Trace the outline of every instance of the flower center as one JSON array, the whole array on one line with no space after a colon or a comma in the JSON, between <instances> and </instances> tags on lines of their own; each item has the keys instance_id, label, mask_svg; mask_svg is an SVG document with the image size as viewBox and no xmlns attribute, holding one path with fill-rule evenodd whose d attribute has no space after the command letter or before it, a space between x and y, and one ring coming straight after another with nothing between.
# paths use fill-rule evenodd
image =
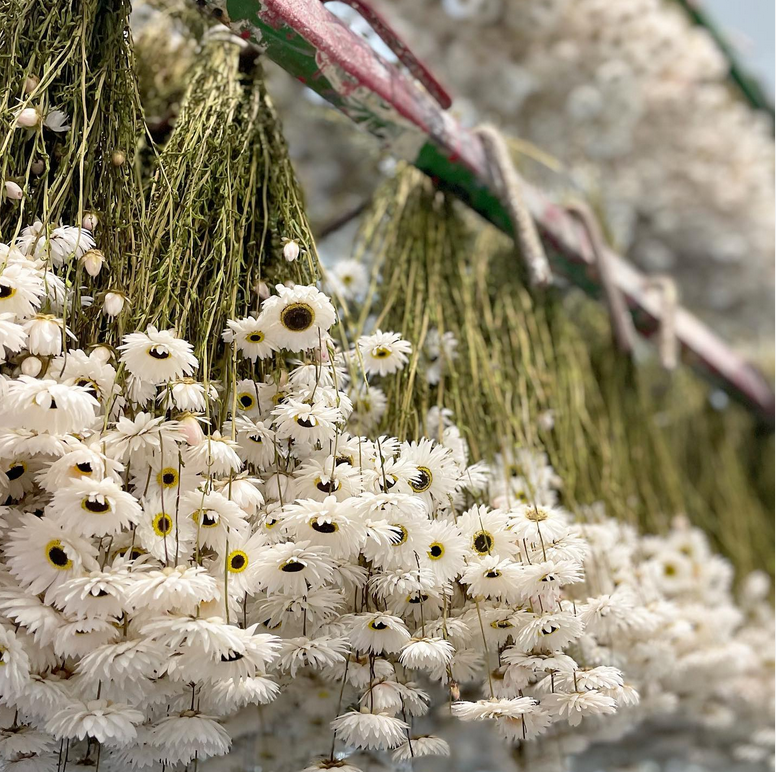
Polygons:
<instances>
[{"instance_id":1,"label":"flower center","mask_svg":"<svg viewBox=\"0 0 776 772\"><path fill-rule=\"evenodd\" d=\"M219 519L216 513L214 513L209 510L199 510L193 514L196 520L196 515L200 514L200 523L203 528L211 528L216 527L219 523Z\"/></svg>"},{"instance_id":2,"label":"flower center","mask_svg":"<svg viewBox=\"0 0 776 772\"><path fill-rule=\"evenodd\" d=\"M315 316L312 307L305 303L294 303L284 308L280 315L281 324L287 329L293 332L301 332L306 330L312 326L314 321Z\"/></svg>"},{"instance_id":3,"label":"flower center","mask_svg":"<svg viewBox=\"0 0 776 772\"><path fill-rule=\"evenodd\" d=\"M248 565L248 557L246 553L240 550L235 550L229 554L227 562L229 572L239 573L245 570Z\"/></svg>"},{"instance_id":4,"label":"flower center","mask_svg":"<svg viewBox=\"0 0 776 772\"><path fill-rule=\"evenodd\" d=\"M261 444L263 441L263 437L262 439L261 435L255 434L257 435L249 435L248 438L251 441L257 444Z\"/></svg>"},{"instance_id":5,"label":"flower center","mask_svg":"<svg viewBox=\"0 0 776 772\"><path fill-rule=\"evenodd\" d=\"M19 462L9 468L6 474L10 481L16 480L22 476L26 470L26 467L23 463Z\"/></svg>"},{"instance_id":6,"label":"flower center","mask_svg":"<svg viewBox=\"0 0 776 772\"><path fill-rule=\"evenodd\" d=\"M330 480L325 482L318 478L316 482L316 486L320 491L328 493L332 493L336 492L340 488L338 480Z\"/></svg>"},{"instance_id":7,"label":"flower center","mask_svg":"<svg viewBox=\"0 0 776 772\"><path fill-rule=\"evenodd\" d=\"M491 627L495 629L509 629L515 626L513 624L510 620L497 620L491 623Z\"/></svg>"},{"instance_id":8,"label":"flower center","mask_svg":"<svg viewBox=\"0 0 776 772\"><path fill-rule=\"evenodd\" d=\"M320 533L329 534L336 532L339 528L337 524L332 522L320 522L315 519L310 520L310 525L312 529Z\"/></svg>"},{"instance_id":9,"label":"flower center","mask_svg":"<svg viewBox=\"0 0 776 772\"><path fill-rule=\"evenodd\" d=\"M165 346L159 345L154 345L149 348L148 353L150 356L158 360L164 360L169 359L171 355Z\"/></svg>"},{"instance_id":10,"label":"flower center","mask_svg":"<svg viewBox=\"0 0 776 772\"><path fill-rule=\"evenodd\" d=\"M111 510L110 503L106 500L102 501L88 497L82 501L82 508L89 512L97 514L103 514Z\"/></svg>"},{"instance_id":11,"label":"flower center","mask_svg":"<svg viewBox=\"0 0 776 772\"><path fill-rule=\"evenodd\" d=\"M541 633L544 635L550 635L559 630L560 628L552 624L548 624L541 628Z\"/></svg>"},{"instance_id":12,"label":"flower center","mask_svg":"<svg viewBox=\"0 0 776 772\"><path fill-rule=\"evenodd\" d=\"M94 472L91 465L90 462L83 462L75 465L75 469L81 474L86 475L90 475Z\"/></svg>"},{"instance_id":13,"label":"flower center","mask_svg":"<svg viewBox=\"0 0 776 772\"><path fill-rule=\"evenodd\" d=\"M374 358L381 359L389 357L392 353L391 349L384 346L378 346L373 348L371 353Z\"/></svg>"},{"instance_id":14,"label":"flower center","mask_svg":"<svg viewBox=\"0 0 776 772\"><path fill-rule=\"evenodd\" d=\"M98 398L98 389L96 384L92 380L85 378L80 378L76 381L76 385L83 388L91 395L96 398Z\"/></svg>"},{"instance_id":15,"label":"flower center","mask_svg":"<svg viewBox=\"0 0 776 772\"><path fill-rule=\"evenodd\" d=\"M423 603L428 600L429 596L425 594L419 593L415 593L407 597L407 602L411 604L419 604Z\"/></svg>"},{"instance_id":16,"label":"flower center","mask_svg":"<svg viewBox=\"0 0 776 772\"><path fill-rule=\"evenodd\" d=\"M409 481L411 488L417 493L422 493L429 489L433 480L433 476L429 468L422 466L418 467L418 473L414 479Z\"/></svg>"},{"instance_id":17,"label":"flower center","mask_svg":"<svg viewBox=\"0 0 776 772\"><path fill-rule=\"evenodd\" d=\"M536 507L533 509L528 511L525 516L529 520L535 522L540 522L548 519L549 516L545 510Z\"/></svg>"},{"instance_id":18,"label":"flower center","mask_svg":"<svg viewBox=\"0 0 776 772\"><path fill-rule=\"evenodd\" d=\"M233 662L238 661L242 659L244 655L237 652L232 651L227 654L222 654L220 658L221 662Z\"/></svg>"},{"instance_id":19,"label":"flower center","mask_svg":"<svg viewBox=\"0 0 776 772\"><path fill-rule=\"evenodd\" d=\"M67 555L60 540L53 540L47 544L45 550L47 558L50 564L59 570L66 570L72 567L72 562Z\"/></svg>"},{"instance_id":20,"label":"flower center","mask_svg":"<svg viewBox=\"0 0 776 772\"><path fill-rule=\"evenodd\" d=\"M265 338L264 332L258 331L254 331L246 335L246 340L252 343L261 343Z\"/></svg>"},{"instance_id":21,"label":"flower center","mask_svg":"<svg viewBox=\"0 0 776 772\"><path fill-rule=\"evenodd\" d=\"M311 416L307 418L303 418L298 416L295 419L296 423L304 428L312 428L316 426L317 422L315 418Z\"/></svg>"},{"instance_id":22,"label":"flower center","mask_svg":"<svg viewBox=\"0 0 776 772\"><path fill-rule=\"evenodd\" d=\"M176 487L178 480L178 474L176 470L172 468L164 468L157 476L158 485L167 488Z\"/></svg>"},{"instance_id":23,"label":"flower center","mask_svg":"<svg viewBox=\"0 0 776 772\"><path fill-rule=\"evenodd\" d=\"M0 284L0 299L7 299L14 296L16 293L16 289L13 287L4 284Z\"/></svg>"},{"instance_id":24,"label":"flower center","mask_svg":"<svg viewBox=\"0 0 776 772\"><path fill-rule=\"evenodd\" d=\"M280 570L284 572L290 573L294 573L298 572L303 571L306 566L307 565L299 561L294 558L293 557L280 566Z\"/></svg>"},{"instance_id":25,"label":"flower center","mask_svg":"<svg viewBox=\"0 0 776 772\"><path fill-rule=\"evenodd\" d=\"M159 537L164 537L171 533L173 526L171 518L165 513L161 512L156 515L152 523L154 531Z\"/></svg>"},{"instance_id":26,"label":"flower center","mask_svg":"<svg viewBox=\"0 0 776 772\"><path fill-rule=\"evenodd\" d=\"M493 536L488 532L483 530L474 534L472 541L472 546L475 551L480 554L489 554L493 547Z\"/></svg>"},{"instance_id":27,"label":"flower center","mask_svg":"<svg viewBox=\"0 0 776 772\"><path fill-rule=\"evenodd\" d=\"M368 623L368 628L376 631L380 631L388 629L388 625L378 620L373 620Z\"/></svg>"},{"instance_id":28,"label":"flower center","mask_svg":"<svg viewBox=\"0 0 776 772\"><path fill-rule=\"evenodd\" d=\"M402 525L398 524L391 524L391 528L395 534L392 538L392 546L399 546L403 544L407 541L408 537L408 532L406 528Z\"/></svg>"},{"instance_id":29,"label":"flower center","mask_svg":"<svg viewBox=\"0 0 776 772\"><path fill-rule=\"evenodd\" d=\"M445 551L444 546L440 543L436 542L431 544L428 553L429 557L433 560L437 560L441 559Z\"/></svg>"},{"instance_id":30,"label":"flower center","mask_svg":"<svg viewBox=\"0 0 776 772\"><path fill-rule=\"evenodd\" d=\"M241 393L238 397L238 402L243 409L249 409L253 407L255 403L255 399L251 394L247 393Z\"/></svg>"}]
</instances>

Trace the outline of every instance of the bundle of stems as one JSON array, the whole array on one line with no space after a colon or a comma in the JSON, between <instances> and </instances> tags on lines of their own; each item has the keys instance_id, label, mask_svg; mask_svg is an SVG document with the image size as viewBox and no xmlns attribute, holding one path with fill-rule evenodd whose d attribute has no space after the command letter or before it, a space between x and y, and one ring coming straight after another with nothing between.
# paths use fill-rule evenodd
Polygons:
<instances>
[{"instance_id":1,"label":"bundle of stems","mask_svg":"<svg viewBox=\"0 0 776 772\"><path fill-rule=\"evenodd\" d=\"M662 530L673 516L684 513L709 533L741 569L772 567L772 537L767 498L757 486L763 459L746 452L756 436L748 415L733 406L720 413L709 407L705 387L684 371L670 376L656 368L635 366L614 350L603 311L593 301L552 290L536 294L528 291L511 243L491 227L465 216L423 176L407 167L379 189L357 239L356 254L372 261L373 289L379 296L378 327L400 331L414 346L411 364L384 385L389 406L382 428L409 440L428 432L426 414L431 407L450 408L476 459L490 459L515 447L545 452L564 482L563 504L576 512L601 501L609 513L652 530ZM422 375L429 362L428 339L450 331L458 341L455 361L444 362L444 378L432 385Z\"/></svg>"},{"instance_id":2,"label":"bundle of stems","mask_svg":"<svg viewBox=\"0 0 776 772\"><path fill-rule=\"evenodd\" d=\"M126 286L137 250L143 202L134 158L143 126L129 30L130 3L126 0L1 0L0 5L0 137L0 181L16 183L22 190L21 200L4 199L0 205L0 240L10 244L23 228L38 220L49 230L61 224L80 227L86 213L93 213L99 222L95 234L106 261L98 278L89 280L88 294L82 289L82 266L72 260L67 277L73 303L66 320L77 337L95 335L100 323L98 302L91 313L80 306L82 294L97 295L106 288ZM40 118L34 126L17 125L21 110L35 110Z\"/></svg>"},{"instance_id":3,"label":"bundle of stems","mask_svg":"<svg viewBox=\"0 0 776 772\"><path fill-rule=\"evenodd\" d=\"M316 280L318 268L313 238L304 211L301 192L291 166L278 118L265 89L262 68L254 52L235 36L208 35L193 70L174 130L160 155L151 188L140 260L127 291L135 307L126 321L127 329L144 329L149 323L160 328L174 327L179 335L193 342L203 372L209 378L224 378L233 370L220 337L227 319L258 313L262 286L287 281L309 285ZM290 263L284 259L283 248L291 240L300 246L299 258Z\"/></svg>"}]
</instances>

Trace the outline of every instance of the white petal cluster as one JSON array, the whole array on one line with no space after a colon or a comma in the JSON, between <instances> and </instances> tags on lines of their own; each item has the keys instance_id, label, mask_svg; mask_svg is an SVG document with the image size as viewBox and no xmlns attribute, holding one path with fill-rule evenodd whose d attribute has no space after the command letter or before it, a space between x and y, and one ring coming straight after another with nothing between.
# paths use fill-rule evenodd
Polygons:
<instances>
[{"instance_id":1,"label":"white petal cluster","mask_svg":"<svg viewBox=\"0 0 776 772\"><path fill-rule=\"evenodd\" d=\"M12 734L0 736L0 755L14 763L34 757L44 769L65 742L73 755L100 748L100 762L112 771L203 763L256 730L256 706L272 703L271 721L311 725L300 748L310 769L354 769L339 758L311 762L333 743L339 751L392 751L396 765L416 756L449 754L445 738L413 733L413 722L447 691L455 720L489 722L512 742L576 733L585 741L625 730L646 718L681 708L685 720L733 729L744 711L754 732L768 712L767 650L760 644L770 622L761 598L742 608L733 604L730 566L712 553L703 535L681 522L665 537L644 537L612 520L567 512L559 506L559 480L543 454L511 447L489 464L469 465L468 448L448 414L428 414L442 441L359 434L364 418L353 409L353 382L368 395L407 364L412 348L396 334L377 332L347 350L328 334L336 319L332 302L315 287L278 287L256 316L230 322L224 343L249 360L228 383L199 374L193 343L151 326L126 334L115 360L105 346L46 355L46 369L31 377L16 367L30 352L24 326L47 302L49 262L7 247L0 279L0 301L13 303L0 319L7 361L0 371L0 704L15 716ZM264 340L271 342L272 363L256 366ZM208 404L209 424L192 413ZM267 338L249 340L257 329Z\"/></svg>"}]
</instances>

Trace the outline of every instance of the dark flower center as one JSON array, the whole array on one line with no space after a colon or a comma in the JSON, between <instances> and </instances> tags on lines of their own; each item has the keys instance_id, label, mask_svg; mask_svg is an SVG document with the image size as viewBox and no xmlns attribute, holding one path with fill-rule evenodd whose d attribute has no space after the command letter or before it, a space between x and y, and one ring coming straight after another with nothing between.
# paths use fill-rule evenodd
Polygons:
<instances>
[{"instance_id":1,"label":"dark flower center","mask_svg":"<svg viewBox=\"0 0 776 772\"><path fill-rule=\"evenodd\" d=\"M6 299L13 296L15 293L15 289L9 286L4 284L0 284L0 299Z\"/></svg>"},{"instance_id":2,"label":"dark flower center","mask_svg":"<svg viewBox=\"0 0 776 772\"><path fill-rule=\"evenodd\" d=\"M380 631L388 629L388 625L380 621L373 621L369 623L369 628L373 630Z\"/></svg>"},{"instance_id":3,"label":"dark flower center","mask_svg":"<svg viewBox=\"0 0 776 772\"><path fill-rule=\"evenodd\" d=\"M493 547L493 538L491 534L485 531L476 532L472 542L474 550L480 554L489 554Z\"/></svg>"},{"instance_id":4,"label":"dark flower center","mask_svg":"<svg viewBox=\"0 0 776 772\"><path fill-rule=\"evenodd\" d=\"M76 464L76 469L80 472L84 474L92 474L93 470L90 462L84 462Z\"/></svg>"},{"instance_id":5,"label":"dark flower center","mask_svg":"<svg viewBox=\"0 0 776 772\"><path fill-rule=\"evenodd\" d=\"M320 491L328 493L332 493L338 491L339 485L336 480L332 480L325 482L319 480L316 485L316 486Z\"/></svg>"},{"instance_id":6,"label":"dark flower center","mask_svg":"<svg viewBox=\"0 0 776 772\"><path fill-rule=\"evenodd\" d=\"M438 543L431 544L429 551L429 556L433 559L437 559L441 558L444 553L444 549L442 545Z\"/></svg>"},{"instance_id":7,"label":"dark flower center","mask_svg":"<svg viewBox=\"0 0 776 772\"><path fill-rule=\"evenodd\" d=\"M102 514L110 510L110 504L106 501L101 502L97 500L85 499L82 503L82 507L87 511L98 514Z\"/></svg>"},{"instance_id":8,"label":"dark flower center","mask_svg":"<svg viewBox=\"0 0 776 772\"><path fill-rule=\"evenodd\" d=\"M265 336L262 332L258 331L248 334L246 337L249 342L255 343L259 343L263 341Z\"/></svg>"},{"instance_id":9,"label":"dark flower center","mask_svg":"<svg viewBox=\"0 0 776 772\"><path fill-rule=\"evenodd\" d=\"M410 485L415 492L418 493L424 492L430 488L433 478L431 471L426 467L418 467L418 473L413 480L410 481Z\"/></svg>"},{"instance_id":10,"label":"dark flower center","mask_svg":"<svg viewBox=\"0 0 776 772\"><path fill-rule=\"evenodd\" d=\"M419 604L424 602L428 600L429 596L425 594L416 594L408 597L407 602L411 604Z\"/></svg>"},{"instance_id":11,"label":"dark flower center","mask_svg":"<svg viewBox=\"0 0 776 772\"><path fill-rule=\"evenodd\" d=\"M171 355L169 351L165 348L160 346L152 346L148 352L150 356L158 360L164 360L169 359Z\"/></svg>"},{"instance_id":12,"label":"dark flower center","mask_svg":"<svg viewBox=\"0 0 776 772\"><path fill-rule=\"evenodd\" d=\"M484 575L488 578L492 578L491 579L500 577L502 575L500 571L495 569L490 571L489 571Z\"/></svg>"},{"instance_id":13,"label":"dark flower center","mask_svg":"<svg viewBox=\"0 0 776 772\"><path fill-rule=\"evenodd\" d=\"M231 556L230 561L230 568L234 571L239 571L246 566L246 559L244 554L238 553Z\"/></svg>"},{"instance_id":14,"label":"dark flower center","mask_svg":"<svg viewBox=\"0 0 776 772\"><path fill-rule=\"evenodd\" d=\"M47 552L48 559L54 566L61 569L67 568L72 564L66 553L59 542L54 543L49 545Z\"/></svg>"},{"instance_id":15,"label":"dark flower center","mask_svg":"<svg viewBox=\"0 0 776 772\"><path fill-rule=\"evenodd\" d=\"M281 571L289 573L294 573L299 572L304 570L305 566L304 564L293 559L292 559L284 563L281 567Z\"/></svg>"},{"instance_id":16,"label":"dark flower center","mask_svg":"<svg viewBox=\"0 0 776 772\"><path fill-rule=\"evenodd\" d=\"M338 528L337 524L330 522L324 522L320 523L314 519L311 523L312 529L320 533L329 534L336 532Z\"/></svg>"},{"instance_id":17,"label":"dark flower center","mask_svg":"<svg viewBox=\"0 0 776 772\"><path fill-rule=\"evenodd\" d=\"M398 546L406 542L408 537L408 533L407 529L403 526L399 524L391 524L390 528L391 528L395 535L392 538L392 546Z\"/></svg>"},{"instance_id":18,"label":"dark flower center","mask_svg":"<svg viewBox=\"0 0 776 772\"><path fill-rule=\"evenodd\" d=\"M286 307L281 313L280 320L284 327L294 332L301 332L306 330L314 323L314 313L312 308L308 305L304 303L295 303Z\"/></svg>"},{"instance_id":19,"label":"dark flower center","mask_svg":"<svg viewBox=\"0 0 776 772\"><path fill-rule=\"evenodd\" d=\"M172 528L172 521L170 517L163 513L158 515L155 521L154 525L156 533L161 536L165 536L171 532Z\"/></svg>"},{"instance_id":20,"label":"dark flower center","mask_svg":"<svg viewBox=\"0 0 776 772\"><path fill-rule=\"evenodd\" d=\"M19 478L23 475L25 471L25 466L20 463L12 466L6 473L9 480L13 481Z\"/></svg>"},{"instance_id":21,"label":"dark flower center","mask_svg":"<svg viewBox=\"0 0 776 772\"><path fill-rule=\"evenodd\" d=\"M248 439L257 444L261 444L263 441L261 435L249 435Z\"/></svg>"},{"instance_id":22,"label":"dark flower center","mask_svg":"<svg viewBox=\"0 0 776 772\"><path fill-rule=\"evenodd\" d=\"M236 652L230 652L227 654L222 654L220 658L222 662L233 662L238 661L242 659L244 655L240 653Z\"/></svg>"},{"instance_id":23,"label":"dark flower center","mask_svg":"<svg viewBox=\"0 0 776 772\"><path fill-rule=\"evenodd\" d=\"M249 394L241 394L238 399L239 402L242 407L247 409L253 406L254 402L254 398Z\"/></svg>"},{"instance_id":24,"label":"dark flower center","mask_svg":"<svg viewBox=\"0 0 776 772\"><path fill-rule=\"evenodd\" d=\"M297 424L305 428L312 428L316 425L309 419L297 417L296 420Z\"/></svg>"}]
</instances>

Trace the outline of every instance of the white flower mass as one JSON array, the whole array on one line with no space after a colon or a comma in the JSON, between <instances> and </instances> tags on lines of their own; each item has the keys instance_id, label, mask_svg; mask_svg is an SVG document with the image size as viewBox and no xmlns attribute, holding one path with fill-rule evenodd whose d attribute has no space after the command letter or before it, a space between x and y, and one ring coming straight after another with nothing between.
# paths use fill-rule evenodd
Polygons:
<instances>
[{"instance_id":1,"label":"white flower mass","mask_svg":"<svg viewBox=\"0 0 776 772\"><path fill-rule=\"evenodd\" d=\"M230 320L222 341L248 368L231 383L211 382L194 355L194 342L151 326L125 334L117 359L106 346L60 349L52 344L36 377L16 366L37 343L36 319L56 305L50 264L65 264L75 229L59 228L48 245L26 240L0 250L0 352L7 360L0 374L0 712L10 717L0 735L3 770L54 770L66 747L72 759L98 743L105 770L181 768L223 755L260 725L299 725L305 737L292 752L276 742L274 768L360 770L359 752L378 751L387 766L451 751L444 736L418 734L414 725L429 710L456 721L490 725L512 744L573 736L578 745L621 735L642 722L675 714L696 725L737 733L742 748L762 748L772 707L772 614L767 603L768 583L751 579L736 603L729 563L714 554L704 534L679 518L663 536L647 536L592 509L573 513L561 508L561 483L543 452L506 447L498 458L473 464L453 416L430 412L427 423L445 431L411 441L368 433L381 378L406 367L413 348L397 334L377 331L348 350L329 333L337 318L333 303L316 286L278 286L257 315ZM255 361L269 359L278 375L256 376ZM45 262L38 257L57 247L61 257ZM454 353L456 343L446 338L439 344ZM434 731L454 732L443 720ZM433 379L443 377L435 356Z\"/></svg>"}]
</instances>

